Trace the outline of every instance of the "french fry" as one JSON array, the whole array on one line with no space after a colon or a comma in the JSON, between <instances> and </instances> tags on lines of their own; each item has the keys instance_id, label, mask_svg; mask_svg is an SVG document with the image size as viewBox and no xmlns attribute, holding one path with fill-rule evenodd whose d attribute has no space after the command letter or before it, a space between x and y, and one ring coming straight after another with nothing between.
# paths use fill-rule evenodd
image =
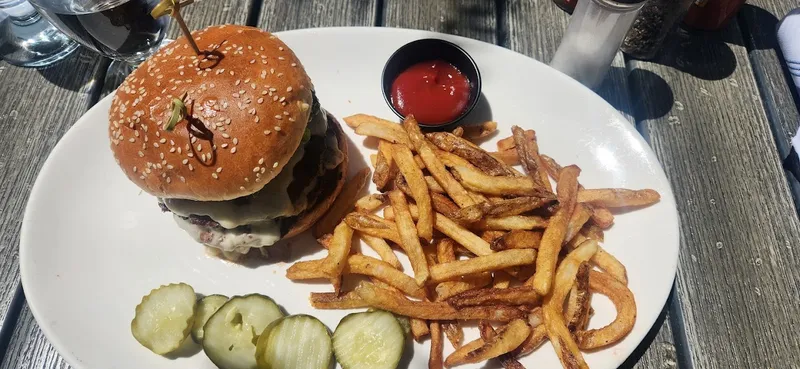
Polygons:
<instances>
[{"instance_id":1,"label":"french fry","mask_svg":"<svg viewBox=\"0 0 800 369\"><path fill-rule=\"evenodd\" d=\"M420 342L424 339L424 337L430 335L430 330L427 322L421 319L411 318L410 323L412 336L415 341Z\"/></svg>"},{"instance_id":2,"label":"french fry","mask_svg":"<svg viewBox=\"0 0 800 369\"><path fill-rule=\"evenodd\" d=\"M369 247L379 255L382 260L398 270L402 270L402 265L392 249L384 239L378 237L374 237L366 234L361 233L359 236Z\"/></svg>"},{"instance_id":3,"label":"french fry","mask_svg":"<svg viewBox=\"0 0 800 369\"><path fill-rule=\"evenodd\" d=\"M518 173L499 160L495 158L469 141L446 132L433 132L425 135L429 140L440 149L447 152L455 154L465 159L484 172L493 176L501 175L508 176L513 176Z\"/></svg>"},{"instance_id":4,"label":"french fry","mask_svg":"<svg viewBox=\"0 0 800 369\"><path fill-rule=\"evenodd\" d=\"M323 260L320 268L331 278L335 278L341 275L346 265L346 261L349 255L352 241L353 231L346 223L342 222L335 227L328 252L328 255Z\"/></svg>"},{"instance_id":5,"label":"french fry","mask_svg":"<svg viewBox=\"0 0 800 369\"><path fill-rule=\"evenodd\" d=\"M541 307L537 307L530 312L528 316L528 322L532 329L531 333L528 338L524 341L516 351L519 356L527 355L543 344L547 338L547 332L544 323L544 319L542 309Z\"/></svg>"},{"instance_id":6,"label":"french fry","mask_svg":"<svg viewBox=\"0 0 800 369\"><path fill-rule=\"evenodd\" d=\"M381 218L374 215L355 212L346 215L343 221L352 228L363 234L384 239L389 240L399 245L402 243L396 225L392 222Z\"/></svg>"},{"instance_id":7,"label":"french fry","mask_svg":"<svg viewBox=\"0 0 800 369\"><path fill-rule=\"evenodd\" d=\"M597 253L593 256L591 261L602 270L613 277L625 286L628 282L627 273L625 266L615 257L602 248L598 248Z\"/></svg>"},{"instance_id":8,"label":"french fry","mask_svg":"<svg viewBox=\"0 0 800 369\"><path fill-rule=\"evenodd\" d=\"M591 207L592 213L591 217L593 222L602 228L605 229L609 228L614 222L614 216L607 208L595 205ZM554 159L546 155L540 155L547 171L550 175L552 177L557 180L559 173L562 168ZM579 185L579 190L583 190L583 186Z\"/></svg>"},{"instance_id":9,"label":"french fry","mask_svg":"<svg viewBox=\"0 0 800 369\"><path fill-rule=\"evenodd\" d=\"M475 204L474 200L470 196L460 183L455 180L442 163L431 148L425 137L421 132L416 120L414 119L413 115L409 115L402 123L413 145L425 164L425 166L434 178L454 201L462 208Z\"/></svg>"},{"instance_id":10,"label":"french fry","mask_svg":"<svg viewBox=\"0 0 800 369\"><path fill-rule=\"evenodd\" d=\"M498 359L503 367L506 369L526 369L514 358L513 351L499 356ZM489 322L481 321L479 323L479 327L481 338L485 341L491 340L496 334L494 329Z\"/></svg>"},{"instance_id":11,"label":"french fry","mask_svg":"<svg viewBox=\"0 0 800 369\"><path fill-rule=\"evenodd\" d=\"M442 188L440 184L431 176L425 176L424 178L427 184L430 191L435 193L444 194L445 192L444 188Z\"/></svg>"},{"instance_id":12,"label":"french fry","mask_svg":"<svg viewBox=\"0 0 800 369\"><path fill-rule=\"evenodd\" d=\"M538 184L548 191L552 193L552 187L550 183L549 178L539 155L538 145L535 139L529 140L527 139L524 131L519 126L512 126L512 131L516 149L523 167L530 177Z\"/></svg>"},{"instance_id":13,"label":"french fry","mask_svg":"<svg viewBox=\"0 0 800 369\"><path fill-rule=\"evenodd\" d=\"M443 369L443 335L442 328L439 322L433 320L430 325L431 345L428 368L431 369Z\"/></svg>"},{"instance_id":14,"label":"french fry","mask_svg":"<svg viewBox=\"0 0 800 369\"><path fill-rule=\"evenodd\" d=\"M457 348L461 346L464 338L462 327L458 321L441 321L441 327L453 348Z\"/></svg>"},{"instance_id":15,"label":"french fry","mask_svg":"<svg viewBox=\"0 0 800 369\"><path fill-rule=\"evenodd\" d=\"M451 216L461 209L461 208L445 195L432 191L430 193L433 209L448 216ZM411 190L408 184L402 176L397 176L395 183L395 187L400 190L405 194L411 197L413 197ZM392 217L388 215L384 215L389 219Z\"/></svg>"},{"instance_id":16,"label":"french fry","mask_svg":"<svg viewBox=\"0 0 800 369\"><path fill-rule=\"evenodd\" d=\"M507 250L484 256L480 256L470 259L453 261L448 263L444 263L433 266L430 270L430 277L433 282L439 282L456 279L464 275L496 270L508 268L520 265L533 264L536 258L536 250L530 249L522 249L518 250Z\"/></svg>"},{"instance_id":17,"label":"french fry","mask_svg":"<svg viewBox=\"0 0 800 369\"><path fill-rule=\"evenodd\" d=\"M499 329L493 337L483 342L477 348L472 345L465 345L455 351L445 359L445 366L451 366L468 363L476 363L500 356L515 349L527 338L530 333L530 328L524 320L520 319L515 319Z\"/></svg>"},{"instance_id":18,"label":"french fry","mask_svg":"<svg viewBox=\"0 0 800 369\"><path fill-rule=\"evenodd\" d=\"M529 177L491 176L464 166L453 166L455 176L466 188L480 193L499 196L514 195L524 195L545 197L549 194L539 186Z\"/></svg>"},{"instance_id":19,"label":"french fry","mask_svg":"<svg viewBox=\"0 0 800 369\"><path fill-rule=\"evenodd\" d=\"M585 223L591 218L592 212L590 208L582 204L577 204L571 217L570 218L565 236L565 242L568 242L577 235Z\"/></svg>"},{"instance_id":20,"label":"french fry","mask_svg":"<svg viewBox=\"0 0 800 369\"><path fill-rule=\"evenodd\" d=\"M489 154L507 165L519 165L520 163L519 156L515 149L510 150L491 152Z\"/></svg>"},{"instance_id":21,"label":"french fry","mask_svg":"<svg viewBox=\"0 0 800 369\"><path fill-rule=\"evenodd\" d=\"M330 243L332 238L332 234L328 233L322 235L317 238L317 242L326 249L330 249Z\"/></svg>"},{"instance_id":22,"label":"french fry","mask_svg":"<svg viewBox=\"0 0 800 369\"><path fill-rule=\"evenodd\" d=\"M482 219L485 215L484 209L486 208L486 203L481 203L465 207L455 211L449 214L438 209L435 210L446 215L450 218L457 222L461 224L469 224L477 222Z\"/></svg>"},{"instance_id":23,"label":"french fry","mask_svg":"<svg viewBox=\"0 0 800 369\"><path fill-rule=\"evenodd\" d=\"M510 284L514 277L507 273L503 271L498 270L493 273L493 278L492 289L504 289L509 288Z\"/></svg>"},{"instance_id":24,"label":"french fry","mask_svg":"<svg viewBox=\"0 0 800 369\"><path fill-rule=\"evenodd\" d=\"M503 237L507 232L498 230L488 230L481 232L480 237L487 242L491 244L495 242L499 239Z\"/></svg>"},{"instance_id":25,"label":"french fry","mask_svg":"<svg viewBox=\"0 0 800 369\"><path fill-rule=\"evenodd\" d=\"M462 126L464 131L463 137L469 139L478 139L487 137L491 135L497 131L497 122L493 121L487 121L479 124L473 125L466 125Z\"/></svg>"},{"instance_id":26,"label":"french fry","mask_svg":"<svg viewBox=\"0 0 800 369\"><path fill-rule=\"evenodd\" d=\"M412 278L383 261L363 255L351 255L347 261L347 267L345 271L350 274L366 275L379 280L393 287L409 296L422 299L426 297L425 289L418 286Z\"/></svg>"},{"instance_id":27,"label":"french fry","mask_svg":"<svg viewBox=\"0 0 800 369\"><path fill-rule=\"evenodd\" d=\"M435 225L437 230L449 237L459 244L463 246L476 255L481 256L492 254L493 252L490 247L488 242L484 241L480 237L441 214L437 213L435 217Z\"/></svg>"},{"instance_id":28,"label":"french fry","mask_svg":"<svg viewBox=\"0 0 800 369\"><path fill-rule=\"evenodd\" d=\"M490 305L537 305L540 301L540 296L531 286L518 286L500 289L494 288L489 288L472 290L460 293L447 299L448 303L457 308L469 306Z\"/></svg>"},{"instance_id":29,"label":"french fry","mask_svg":"<svg viewBox=\"0 0 800 369\"><path fill-rule=\"evenodd\" d=\"M515 150L516 146L513 134L512 136L507 137L500 140L496 143L498 151ZM532 140L536 139L536 135L534 130L525 130L524 135L526 140Z\"/></svg>"},{"instance_id":30,"label":"french fry","mask_svg":"<svg viewBox=\"0 0 800 369\"><path fill-rule=\"evenodd\" d=\"M555 196L548 196L543 198L537 197L523 197L510 198L488 203L485 207L486 216L498 217L518 215L530 211L537 209L552 203L556 200Z\"/></svg>"},{"instance_id":31,"label":"french fry","mask_svg":"<svg viewBox=\"0 0 800 369\"><path fill-rule=\"evenodd\" d=\"M359 194L369 180L371 172L369 168L363 168L347 181L329 209L317 222L314 227L313 233L314 237L319 237L324 234L332 232L335 227L341 222L344 216L352 210Z\"/></svg>"},{"instance_id":32,"label":"french fry","mask_svg":"<svg viewBox=\"0 0 800 369\"><path fill-rule=\"evenodd\" d=\"M391 145L388 141L381 140L379 143L379 150L374 165L375 170L373 176L373 182L375 183L378 190L382 190L390 183L397 172L397 168L394 164L390 156L387 159L387 149L381 150L381 146L385 147ZM388 156L391 155L391 149L388 149Z\"/></svg>"},{"instance_id":33,"label":"french fry","mask_svg":"<svg viewBox=\"0 0 800 369\"><path fill-rule=\"evenodd\" d=\"M355 309L368 307L365 301L358 296L355 292L351 291L342 295L338 296L334 293L311 293L310 300L312 307L319 309Z\"/></svg>"},{"instance_id":34,"label":"french fry","mask_svg":"<svg viewBox=\"0 0 800 369\"><path fill-rule=\"evenodd\" d=\"M395 212L398 232L402 241L401 245L408 255L414 272L416 282L419 286L423 286L430 276L427 261L422 249L412 217L409 211L407 202L403 193L398 190L394 190L389 193L390 201ZM422 224L422 221L417 222Z\"/></svg>"},{"instance_id":35,"label":"french fry","mask_svg":"<svg viewBox=\"0 0 800 369\"><path fill-rule=\"evenodd\" d=\"M536 232L524 230L512 230L491 243L490 247L495 251L500 251L508 249L525 249L527 248L538 249L541 241L541 232Z\"/></svg>"},{"instance_id":36,"label":"french fry","mask_svg":"<svg viewBox=\"0 0 800 369\"><path fill-rule=\"evenodd\" d=\"M473 275L467 275L462 277L456 281L449 281L438 284L435 288L438 301L442 301L457 294L462 292L480 288L487 286L492 283L492 274L487 272Z\"/></svg>"},{"instance_id":37,"label":"french fry","mask_svg":"<svg viewBox=\"0 0 800 369\"><path fill-rule=\"evenodd\" d=\"M287 269L286 277L291 280L327 279L336 277L327 273L329 272L323 270L323 265L324 259L316 259L318 260L303 261L297 262Z\"/></svg>"},{"instance_id":38,"label":"french fry","mask_svg":"<svg viewBox=\"0 0 800 369\"><path fill-rule=\"evenodd\" d=\"M355 133L364 136L368 136L380 138L396 144L410 145L410 142L406 133L399 124L372 116L364 114L357 114L343 118L345 122L349 127L354 129Z\"/></svg>"},{"instance_id":39,"label":"french fry","mask_svg":"<svg viewBox=\"0 0 800 369\"><path fill-rule=\"evenodd\" d=\"M485 230L519 230L544 229L548 224L548 220L541 217L535 216L513 215L515 216L495 217L486 218L474 224L474 229Z\"/></svg>"},{"instance_id":40,"label":"french fry","mask_svg":"<svg viewBox=\"0 0 800 369\"><path fill-rule=\"evenodd\" d=\"M593 205L597 205L611 208L622 207L644 206L654 204L660 200L660 194L656 191L651 189L635 190L616 188L608 188L604 189L585 189L577 192L577 201L581 203L589 203Z\"/></svg>"},{"instance_id":41,"label":"french fry","mask_svg":"<svg viewBox=\"0 0 800 369\"><path fill-rule=\"evenodd\" d=\"M629 334L634 325L636 317L636 304L632 292L624 285L609 275L605 273L594 271L590 271L589 278L589 290L605 295L612 301L617 311L617 315L613 322L601 328L577 332L577 338L578 346L584 350L589 350L604 347L619 341Z\"/></svg>"},{"instance_id":42,"label":"french fry","mask_svg":"<svg viewBox=\"0 0 800 369\"><path fill-rule=\"evenodd\" d=\"M540 245L538 258L536 262L536 271L533 277L527 281L525 285L531 285L543 296L549 294L553 279L559 254L567 231L568 223L576 204L577 178L581 170L573 165L562 169L558 183L557 190L560 206L555 215L550 218L549 225L545 230Z\"/></svg>"},{"instance_id":43,"label":"french fry","mask_svg":"<svg viewBox=\"0 0 800 369\"><path fill-rule=\"evenodd\" d=\"M433 231L433 211L428 188L421 170L413 161L413 157L410 150L407 146L397 145L392 146L392 150L393 157L400 171L408 183L416 203L420 210L420 218L417 225L417 231L420 237L427 240L431 240Z\"/></svg>"},{"instance_id":44,"label":"french fry","mask_svg":"<svg viewBox=\"0 0 800 369\"><path fill-rule=\"evenodd\" d=\"M583 331L587 327L590 316L591 306L591 295L589 289L589 280L590 264L583 262L576 275L576 281L569 293L565 315L568 330L574 335L579 330Z\"/></svg>"},{"instance_id":45,"label":"french fry","mask_svg":"<svg viewBox=\"0 0 800 369\"><path fill-rule=\"evenodd\" d=\"M522 310L509 306L491 306L466 308L457 310L444 302L410 301L401 296L379 288L368 282L363 282L354 290L369 306L413 318L429 320L472 320L481 319L499 321L508 321L519 318L524 315Z\"/></svg>"},{"instance_id":46,"label":"french fry","mask_svg":"<svg viewBox=\"0 0 800 369\"><path fill-rule=\"evenodd\" d=\"M357 200L355 205L356 211L368 213L371 213L376 211L386 204L388 198L383 194L369 194Z\"/></svg>"},{"instance_id":47,"label":"french fry","mask_svg":"<svg viewBox=\"0 0 800 369\"><path fill-rule=\"evenodd\" d=\"M564 320L563 309L564 302L575 280L580 266L589 260L596 251L597 247L596 241L588 240L567 255L558 267L552 292L545 300L543 307L544 324L551 342L564 368L575 368L588 369L578 346L569 331Z\"/></svg>"}]
</instances>

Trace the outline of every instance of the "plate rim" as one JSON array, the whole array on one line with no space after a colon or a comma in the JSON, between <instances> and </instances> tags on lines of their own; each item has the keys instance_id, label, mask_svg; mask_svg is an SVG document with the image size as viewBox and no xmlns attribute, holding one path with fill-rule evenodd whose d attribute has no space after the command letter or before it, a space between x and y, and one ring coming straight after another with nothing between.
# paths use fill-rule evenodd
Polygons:
<instances>
[{"instance_id":1,"label":"plate rim","mask_svg":"<svg viewBox=\"0 0 800 369\"><path fill-rule=\"evenodd\" d=\"M546 68L547 73L555 74L557 79L580 97L590 99L609 108L609 114L620 120L628 123L623 129L632 135L640 144L647 156L646 160L658 163L658 170L655 174L665 186L665 192L661 194L661 202L667 202L667 208L674 221L674 239L669 242L675 247L675 256L668 265L671 270L669 288L664 288L662 292L656 294L661 305L666 306L668 299L674 288L680 254L680 240L681 234L680 219L673 189L660 160L642 134L636 128L635 124L594 91L559 71L532 57L496 44L462 36L423 30L392 27L381 27L360 26L356 27L329 27L305 28L274 32L276 36L312 34L321 32L368 33L401 33L412 37L434 37L456 42L484 44L499 52L516 54ZM32 232L31 225L27 220L33 210L31 204L43 185L42 174L48 172L53 163L53 158L64 148L65 142L91 122L89 117L101 109L106 101L113 98L116 89L96 103L76 120L54 146L38 173L27 199L23 216L18 247L20 280L24 292L31 285L31 275L27 265L33 262L30 258L28 248L23 246L30 243L28 235ZM48 341L67 362L76 369L98 369L85 366L57 336L43 318L36 295L32 293L24 293L24 299L37 324ZM624 356L620 355L620 364L633 355L653 328L664 308L650 316L637 316L637 324L645 324L648 328L634 337L635 345L625 352Z\"/></svg>"}]
</instances>

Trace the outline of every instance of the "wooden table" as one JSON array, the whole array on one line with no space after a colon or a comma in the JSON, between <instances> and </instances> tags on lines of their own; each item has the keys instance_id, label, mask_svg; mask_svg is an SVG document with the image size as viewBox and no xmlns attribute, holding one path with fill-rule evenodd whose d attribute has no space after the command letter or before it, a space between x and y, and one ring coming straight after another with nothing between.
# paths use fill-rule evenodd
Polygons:
<instances>
[{"instance_id":1,"label":"wooden table","mask_svg":"<svg viewBox=\"0 0 800 369\"><path fill-rule=\"evenodd\" d=\"M623 368L800 368L800 258L800 222L797 211L800 184L782 169L780 160L788 154L790 138L800 121L797 93L789 88L774 35L776 21L797 4L796 0L751 0L724 31L710 34L673 34L657 60L645 62L617 56L614 67L599 93L632 120L657 154L677 195L681 226L681 252L678 272L672 294L660 318L644 342L625 363ZM25 202L39 169L56 142L83 113L111 89L102 85L108 61L84 49L54 67L40 71L16 68L0 62L0 216L0 368L69 368L46 340L27 307L19 281L18 240ZM461 35L504 46L544 62L550 61L569 19L548 0L204 0L185 10L193 28L222 23L252 24L272 31L323 26L384 26L425 29Z\"/></svg>"}]
</instances>

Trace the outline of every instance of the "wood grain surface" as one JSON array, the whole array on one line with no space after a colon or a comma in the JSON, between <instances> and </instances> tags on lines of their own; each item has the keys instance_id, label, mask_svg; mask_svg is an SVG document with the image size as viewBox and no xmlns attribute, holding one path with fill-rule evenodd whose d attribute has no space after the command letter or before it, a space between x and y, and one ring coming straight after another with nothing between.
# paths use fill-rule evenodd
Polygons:
<instances>
[{"instance_id":1,"label":"wood grain surface","mask_svg":"<svg viewBox=\"0 0 800 369\"><path fill-rule=\"evenodd\" d=\"M259 27L272 32L294 29L317 27L350 26L370 26L375 25L377 10L376 6L377 0L298 0L286 1L264 0L261 10L259 19L257 23Z\"/></svg>"},{"instance_id":2,"label":"wood grain surface","mask_svg":"<svg viewBox=\"0 0 800 369\"><path fill-rule=\"evenodd\" d=\"M679 306L671 319L686 332L685 362L695 368L784 368L800 363L800 339L795 328L800 320L800 295L797 283L800 278L800 263L795 252L800 238L800 226L754 77L738 25L734 22L723 33L703 33L673 37L670 47L653 62L631 61L632 94L651 97L642 101L640 128L661 161L675 191L682 228L676 302Z\"/></svg>"},{"instance_id":3,"label":"wood grain surface","mask_svg":"<svg viewBox=\"0 0 800 369\"><path fill-rule=\"evenodd\" d=\"M665 310L642 344L621 368L795 368L800 362L800 337L795 332L800 323L800 260L795 253L800 239L800 222L780 161L798 124L797 98L788 87L773 37L775 20L797 4L795 0L754 0L741 11L737 21L722 33L674 34L659 56L652 62L625 60L620 53L598 93L633 120L656 152L675 190L682 224L680 265L676 285ZM0 369L23 368L60 369L69 367L48 343L25 304L19 284L18 241L23 209L37 173L52 147L77 118L111 87L102 85L107 62L85 49L55 67L42 71L19 69L0 62L0 145L8 149L0 156L0 322L0 346L8 343ZM201 0L184 11L192 29L218 23L251 24L272 31L310 27L380 25L431 30L465 36L505 46L546 63L552 58L568 22L568 16L548 0L292 0ZM169 36L179 35L173 24Z\"/></svg>"},{"instance_id":4,"label":"wood grain surface","mask_svg":"<svg viewBox=\"0 0 800 369\"><path fill-rule=\"evenodd\" d=\"M85 48L79 48L76 52L49 69L37 70L19 68L0 62L0 135L0 144L3 148L0 158L0 226L0 321L5 322L10 318L12 323L17 311L8 311L19 284L18 248L19 234L26 202L37 174L47 156L58 140L91 104L91 98L98 85L96 81L101 78L107 65L97 55ZM9 329L4 325L3 332ZM62 73L67 69L71 73Z\"/></svg>"},{"instance_id":5,"label":"wood grain surface","mask_svg":"<svg viewBox=\"0 0 800 369\"><path fill-rule=\"evenodd\" d=\"M439 1L421 0L385 0L383 14L384 26L391 27L420 29L458 35L493 43L497 43L497 8L495 2L480 0L443 0Z\"/></svg>"},{"instance_id":6,"label":"wood grain surface","mask_svg":"<svg viewBox=\"0 0 800 369\"><path fill-rule=\"evenodd\" d=\"M800 104L800 97L792 82L778 46L775 31L777 22L799 4L786 1L772 0L756 0L748 2L739 13L745 42L759 89L775 138L780 157L784 158L789 154L791 147L790 139L795 135L800 124L800 114L797 109ZM794 194L795 206L800 209L800 183L792 174L787 173L790 186Z\"/></svg>"}]
</instances>

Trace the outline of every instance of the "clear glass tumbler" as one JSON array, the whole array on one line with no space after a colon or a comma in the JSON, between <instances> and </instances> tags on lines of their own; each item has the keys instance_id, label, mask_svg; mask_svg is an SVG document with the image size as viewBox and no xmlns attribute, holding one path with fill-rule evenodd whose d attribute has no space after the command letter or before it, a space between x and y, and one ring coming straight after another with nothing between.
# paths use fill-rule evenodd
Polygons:
<instances>
[{"instance_id":1,"label":"clear glass tumbler","mask_svg":"<svg viewBox=\"0 0 800 369\"><path fill-rule=\"evenodd\" d=\"M622 41L643 4L643 0L580 0L577 4L566 32L550 65L575 79L588 87L593 88L598 86L604 78Z\"/></svg>"},{"instance_id":2,"label":"clear glass tumbler","mask_svg":"<svg viewBox=\"0 0 800 369\"><path fill-rule=\"evenodd\" d=\"M39 13L26 0L0 0L0 9L9 19L0 20L0 58L11 64L18 66L39 68L48 66L62 59L74 51L79 46L77 44L41 17Z\"/></svg>"}]
</instances>

